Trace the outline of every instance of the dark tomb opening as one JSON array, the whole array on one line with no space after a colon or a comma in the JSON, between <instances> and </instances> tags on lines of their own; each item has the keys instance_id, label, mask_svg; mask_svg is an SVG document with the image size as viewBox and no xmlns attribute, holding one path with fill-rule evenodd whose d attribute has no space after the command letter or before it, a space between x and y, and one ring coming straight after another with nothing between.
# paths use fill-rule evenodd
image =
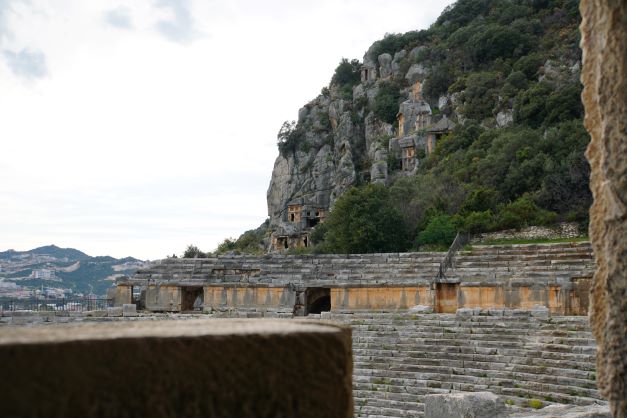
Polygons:
<instances>
[{"instance_id":1,"label":"dark tomb opening","mask_svg":"<svg viewBox=\"0 0 627 418\"><path fill-rule=\"evenodd\" d=\"M307 226L307 227L312 228L316 226L319 223L320 219L318 218L307 218L306 222Z\"/></svg>"},{"instance_id":2,"label":"dark tomb opening","mask_svg":"<svg viewBox=\"0 0 627 418\"><path fill-rule=\"evenodd\" d=\"M201 311L203 306L204 300L204 293L202 287L181 287L181 311L186 312Z\"/></svg>"},{"instance_id":3,"label":"dark tomb opening","mask_svg":"<svg viewBox=\"0 0 627 418\"><path fill-rule=\"evenodd\" d=\"M331 305L330 288L308 288L306 291L306 315L311 314L319 314L322 312L327 312L331 310Z\"/></svg>"}]
</instances>

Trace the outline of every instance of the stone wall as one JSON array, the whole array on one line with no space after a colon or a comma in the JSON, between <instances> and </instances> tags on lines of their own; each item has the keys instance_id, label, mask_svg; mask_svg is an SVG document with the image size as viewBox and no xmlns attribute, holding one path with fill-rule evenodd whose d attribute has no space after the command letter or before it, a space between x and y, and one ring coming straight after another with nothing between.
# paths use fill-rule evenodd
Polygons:
<instances>
[{"instance_id":1,"label":"stone wall","mask_svg":"<svg viewBox=\"0 0 627 418\"><path fill-rule=\"evenodd\" d=\"M474 235L471 240L471 244L500 240L517 240L540 239L568 239L583 236L577 223L561 223L554 227L535 226L519 229L512 229Z\"/></svg>"},{"instance_id":2,"label":"stone wall","mask_svg":"<svg viewBox=\"0 0 627 418\"><path fill-rule=\"evenodd\" d=\"M597 267L592 290L591 311L591 323L599 347L597 360L598 382L601 392L610 402L615 417L627 417L627 193L627 3L623 0L582 0L580 4L583 59L582 78L584 89L582 96L585 109L585 125L592 137L586 154L591 166L591 179L590 184L594 199L590 212L590 235L594 250Z\"/></svg>"},{"instance_id":3,"label":"stone wall","mask_svg":"<svg viewBox=\"0 0 627 418\"><path fill-rule=\"evenodd\" d=\"M350 311L376 309L389 310L405 310L417 305L426 305L438 312L454 312L458 308L487 308L491 307L530 308L540 304L556 314L585 315L588 307L587 286L593 271L592 255L589 243L562 243L558 244L503 246L478 246L470 251L462 251L444 280L435 278L444 253L426 253L294 256L277 254L258 256L222 256L204 259L165 259L129 278L118 280L118 288L138 286L145 290L145 308L152 311L173 311L190 310L194 300L183 303L181 294L202 295L205 311L242 310L260 314L291 314L297 311L299 304L307 305L307 290L314 288L328 289L331 311ZM121 295L129 295L131 290L119 291Z\"/></svg>"}]
</instances>

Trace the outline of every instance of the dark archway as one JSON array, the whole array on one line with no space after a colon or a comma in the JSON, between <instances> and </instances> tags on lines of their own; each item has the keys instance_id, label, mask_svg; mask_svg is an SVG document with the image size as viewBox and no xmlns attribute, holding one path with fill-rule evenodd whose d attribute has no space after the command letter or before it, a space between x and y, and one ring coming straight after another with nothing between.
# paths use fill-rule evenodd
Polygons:
<instances>
[{"instance_id":1,"label":"dark archway","mask_svg":"<svg viewBox=\"0 0 627 418\"><path fill-rule=\"evenodd\" d=\"M204 292L202 287L181 287L181 311L186 312L201 311L203 306Z\"/></svg>"},{"instance_id":2,"label":"dark archway","mask_svg":"<svg viewBox=\"0 0 627 418\"><path fill-rule=\"evenodd\" d=\"M322 312L327 312L331 310L331 305L330 288L308 288L306 291L306 315L311 314L319 314Z\"/></svg>"}]
</instances>

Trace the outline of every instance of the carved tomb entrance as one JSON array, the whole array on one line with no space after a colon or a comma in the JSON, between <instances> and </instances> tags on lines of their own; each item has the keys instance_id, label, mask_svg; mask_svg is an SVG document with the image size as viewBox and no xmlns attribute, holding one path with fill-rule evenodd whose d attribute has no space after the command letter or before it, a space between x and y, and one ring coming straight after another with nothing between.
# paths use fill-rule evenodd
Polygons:
<instances>
[{"instance_id":1,"label":"carved tomb entrance","mask_svg":"<svg viewBox=\"0 0 627 418\"><path fill-rule=\"evenodd\" d=\"M312 314L319 314L322 312L326 312L331 310L331 305L330 288L307 288L305 293L305 297L306 305L305 315Z\"/></svg>"},{"instance_id":2,"label":"carved tomb entrance","mask_svg":"<svg viewBox=\"0 0 627 418\"><path fill-rule=\"evenodd\" d=\"M185 287L181 287L181 312L200 311L202 310L204 299L204 295L203 288L201 287L183 286Z\"/></svg>"}]
</instances>

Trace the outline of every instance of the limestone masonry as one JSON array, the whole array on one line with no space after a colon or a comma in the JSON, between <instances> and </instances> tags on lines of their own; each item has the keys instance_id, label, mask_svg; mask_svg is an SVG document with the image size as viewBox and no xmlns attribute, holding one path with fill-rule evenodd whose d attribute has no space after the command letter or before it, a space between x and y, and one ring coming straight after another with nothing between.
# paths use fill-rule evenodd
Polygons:
<instances>
[{"instance_id":1,"label":"limestone masonry","mask_svg":"<svg viewBox=\"0 0 627 418\"><path fill-rule=\"evenodd\" d=\"M225 255L204 259L164 259L117 282L115 303L122 308L134 303L144 312L186 312L218 317L258 318L262 317L323 319L352 326L353 334L353 388L355 415L361 417L375 416L388 417L425 416L425 396L432 394L490 391L507 407L503 414L530 411L534 407L556 404L578 405L593 408L595 404L604 405L595 384L595 345L587 321L589 288L594 268L591 245L587 242L569 243L484 246L478 244L457 253L443 277L437 273L446 253L435 252L349 255L290 255L272 253L261 256L243 255ZM122 320L133 321L146 316L129 316L119 307Z\"/></svg>"},{"instance_id":2,"label":"limestone masonry","mask_svg":"<svg viewBox=\"0 0 627 418\"><path fill-rule=\"evenodd\" d=\"M486 246L473 246L471 250L460 252L445 277L438 277L438 268L445 254L435 252L347 255L309 255L301 256L269 254L263 256L241 255L226 255L203 259L167 259L159 261L129 278L118 279L115 298L117 305L138 303L141 309L157 312L248 310L262 316L279 313L299 316L326 311L347 311L381 309L392 310L406 309L419 305L426 306L436 312L453 313L459 308L495 308L530 309L536 306L546 308L553 314L572 315L587 315L590 282L594 269L590 243Z\"/></svg>"},{"instance_id":3,"label":"limestone masonry","mask_svg":"<svg viewBox=\"0 0 627 418\"><path fill-rule=\"evenodd\" d=\"M590 210L590 236L594 247L597 267L592 288L591 321L600 349L597 365L599 372L599 386L604 396L610 400L615 417L627 418L627 202L627 41L627 3L623 0L582 0L580 4L583 59L582 81L584 85L582 97L586 113L585 124L591 135L591 142L586 153L592 172L590 186L595 200Z\"/></svg>"}]
</instances>

